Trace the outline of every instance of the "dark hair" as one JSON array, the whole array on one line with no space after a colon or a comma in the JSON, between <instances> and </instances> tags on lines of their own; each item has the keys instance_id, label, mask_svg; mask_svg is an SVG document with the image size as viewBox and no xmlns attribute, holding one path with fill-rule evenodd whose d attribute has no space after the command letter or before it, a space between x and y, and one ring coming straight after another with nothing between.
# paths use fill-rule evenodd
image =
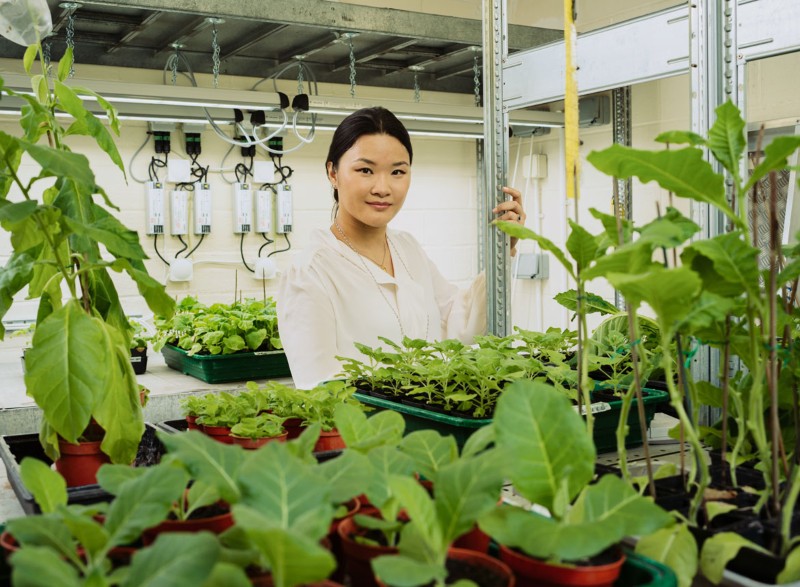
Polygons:
<instances>
[{"instance_id":1,"label":"dark hair","mask_svg":"<svg viewBox=\"0 0 800 587\"><path fill-rule=\"evenodd\" d=\"M409 165L413 160L413 152L408 132L404 126L393 113L382 107L371 107L359 110L347 116L339 125L333 135L325 164L326 174L329 162L336 168L340 159L356 142L359 138L365 135L384 134L394 137L405 147L409 155ZM338 204L338 190L334 188L334 199Z\"/></svg>"}]
</instances>

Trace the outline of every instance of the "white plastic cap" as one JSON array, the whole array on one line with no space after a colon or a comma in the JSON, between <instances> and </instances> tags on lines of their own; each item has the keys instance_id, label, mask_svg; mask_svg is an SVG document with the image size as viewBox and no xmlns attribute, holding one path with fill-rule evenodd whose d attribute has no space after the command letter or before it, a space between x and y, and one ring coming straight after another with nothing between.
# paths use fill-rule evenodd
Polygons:
<instances>
[{"instance_id":1,"label":"white plastic cap","mask_svg":"<svg viewBox=\"0 0 800 587\"><path fill-rule=\"evenodd\" d=\"M257 258L255 264L253 276L257 279L272 279L276 277L277 273L277 267L274 261L270 257L264 258Z\"/></svg>"},{"instance_id":2,"label":"white plastic cap","mask_svg":"<svg viewBox=\"0 0 800 587\"><path fill-rule=\"evenodd\" d=\"M193 265L191 259L181 258L176 258L170 264L170 268L169 277L170 281L190 281L193 277Z\"/></svg>"}]
</instances>

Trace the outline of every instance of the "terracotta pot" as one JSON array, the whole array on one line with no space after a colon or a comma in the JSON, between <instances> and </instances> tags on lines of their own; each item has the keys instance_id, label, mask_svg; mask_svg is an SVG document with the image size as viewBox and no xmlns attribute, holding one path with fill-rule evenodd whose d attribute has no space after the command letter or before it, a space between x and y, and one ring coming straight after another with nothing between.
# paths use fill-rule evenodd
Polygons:
<instances>
[{"instance_id":1,"label":"terracotta pot","mask_svg":"<svg viewBox=\"0 0 800 587\"><path fill-rule=\"evenodd\" d=\"M287 431L289 440L299 437L305 428L301 426L302 422L302 419L294 417L286 419L283 423L283 428Z\"/></svg>"},{"instance_id":2,"label":"terracotta pot","mask_svg":"<svg viewBox=\"0 0 800 587\"><path fill-rule=\"evenodd\" d=\"M344 567L345 567L344 556L342 551L341 540L338 533L338 528L344 519L351 518L361 509L361 503L358 498L354 498L346 504L348 509L344 516L340 518L336 518L331 522L327 538L330 545L329 549L333 554L337 562L337 568L331 576L333 580L343 582L345 578Z\"/></svg>"},{"instance_id":3,"label":"terracotta pot","mask_svg":"<svg viewBox=\"0 0 800 587\"><path fill-rule=\"evenodd\" d=\"M358 526L351 517L342 520L337 530L341 544L342 553L344 560L344 568L346 575L350 577L352 585L360 587L377 587L377 582L372 571L371 560L379 556L395 554L399 551L396 547L367 545L356 542L351 536L367 533L366 531ZM362 514L378 516L378 509L370 507L361 510Z\"/></svg>"},{"instance_id":4,"label":"terracotta pot","mask_svg":"<svg viewBox=\"0 0 800 587\"><path fill-rule=\"evenodd\" d=\"M285 442L288 437L288 433L284 432L283 434L275 437L253 438L248 438L231 435L230 437L233 444L237 444L248 450L255 450L272 441L281 442Z\"/></svg>"},{"instance_id":5,"label":"terracotta pot","mask_svg":"<svg viewBox=\"0 0 800 587\"><path fill-rule=\"evenodd\" d=\"M504 546L500 544L500 559L510 567L516 576L518 587L558 587L562 586L611 587L619 576L625 557L624 553L619 552L619 559L609 564L594 566L569 566L553 565L539 559L534 558Z\"/></svg>"},{"instance_id":6,"label":"terracotta pot","mask_svg":"<svg viewBox=\"0 0 800 587\"><path fill-rule=\"evenodd\" d=\"M502 584L505 587L515 587L516 583L515 577L509 566L497 559L486 554L468 550L451 547L448 551L448 561L457 561L471 569L481 568L485 573L492 575L494 580L491 584L496 585ZM478 574L473 572L470 578L474 581L481 587L481 584L478 579ZM389 587L378 578L377 582L380 587Z\"/></svg>"},{"instance_id":7,"label":"terracotta pot","mask_svg":"<svg viewBox=\"0 0 800 587\"><path fill-rule=\"evenodd\" d=\"M321 431L319 438L313 450L315 452L322 452L334 450L341 450L347 447L346 446L338 430L334 430L328 431Z\"/></svg>"},{"instance_id":8,"label":"terracotta pot","mask_svg":"<svg viewBox=\"0 0 800 587\"><path fill-rule=\"evenodd\" d=\"M200 426L196 422L198 416L194 415L188 415L185 417L187 424L187 429L192 430L200 430Z\"/></svg>"},{"instance_id":9,"label":"terracotta pot","mask_svg":"<svg viewBox=\"0 0 800 587\"><path fill-rule=\"evenodd\" d=\"M231 427L203 425L202 430L205 434L217 441L227 444L232 444L233 440L230 434Z\"/></svg>"},{"instance_id":10,"label":"terracotta pot","mask_svg":"<svg viewBox=\"0 0 800 587\"><path fill-rule=\"evenodd\" d=\"M152 544L159 534L169 532L190 532L209 531L215 534L220 534L235 524L231 511L226 511L225 513L209 517L184 520L165 520L155 526L144 531L142 535L142 541L145 546Z\"/></svg>"},{"instance_id":11,"label":"terracotta pot","mask_svg":"<svg viewBox=\"0 0 800 587\"><path fill-rule=\"evenodd\" d=\"M102 464L110 463L109 457L100 450L101 440L86 442L75 444L69 443L62 439L59 439L60 458L55 463L56 469L66 481L68 487L72 487L97 484L96 474Z\"/></svg>"},{"instance_id":12,"label":"terracotta pot","mask_svg":"<svg viewBox=\"0 0 800 587\"><path fill-rule=\"evenodd\" d=\"M4 556L7 558L19 549L19 545L12 535L7 531L3 531L0 535L0 546L4 552Z\"/></svg>"}]
</instances>

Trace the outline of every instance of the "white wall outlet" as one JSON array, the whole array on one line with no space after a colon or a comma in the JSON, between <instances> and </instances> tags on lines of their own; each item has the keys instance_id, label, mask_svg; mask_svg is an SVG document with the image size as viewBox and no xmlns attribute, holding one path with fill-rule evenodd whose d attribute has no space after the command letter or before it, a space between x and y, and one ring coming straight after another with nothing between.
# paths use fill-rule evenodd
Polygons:
<instances>
[{"instance_id":1,"label":"white wall outlet","mask_svg":"<svg viewBox=\"0 0 800 587\"><path fill-rule=\"evenodd\" d=\"M280 184L278 188L276 199L276 223L275 232L282 234L291 232L293 221L292 203L293 197L292 188L287 184Z\"/></svg>"},{"instance_id":2,"label":"white wall outlet","mask_svg":"<svg viewBox=\"0 0 800 587\"><path fill-rule=\"evenodd\" d=\"M260 233L268 233L272 232L273 209L273 193L271 189L259 190L255 192L255 232Z\"/></svg>"},{"instance_id":3,"label":"white wall outlet","mask_svg":"<svg viewBox=\"0 0 800 587\"><path fill-rule=\"evenodd\" d=\"M251 232L252 227L253 205L253 193L249 184L243 183L233 183L234 192L233 215L234 223L233 232L239 234Z\"/></svg>"},{"instance_id":4,"label":"white wall outlet","mask_svg":"<svg viewBox=\"0 0 800 587\"><path fill-rule=\"evenodd\" d=\"M534 155L524 156L522 166L523 177L533 179L545 179L547 176L547 156L543 154L532 154Z\"/></svg>"},{"instance_id":5,"label":"white wall outlet","mask_svg":"<svg viewBox=\"0 0 800 587\"><path fill-rule=\"evenodd\" d=\"M191 181L191 175L190 168L191 164L189 160L173 158L170 158L167 163L167 181L171 183L187 183Z\"/></svg>"},{"instance_id":6,"label":"white wall outlet","mask_svg":"<svg viewBox=\"0 0 800 587\"><path fill-rule=\"evenodd\" d=\"M254 183L262 184L267 183L274 183L275 167L271 161L254 161L253 179Z\"/></svg>"},{"instance_id":7,"label":"white wall outlet","mask_svg":"<svg viewBox=\"0 0 800 587\"><path fill-rule=\"evenodd\" d=\"M208 183L204 183L194 190L193 215L194 234L199 235L210 234L211 230L212 206L212 200L210 186Z\"/></svg>"},{"instance_id":8,"label":"white wall outlet","mask_svg":"<svg viewBox=\"0 0 800 587\"><path fill-rule=\"evenodd\" d=\"M181 190L174 190L170 192L170 234L174 236L182 236L188 234L188 192Z\"/></svg>"},{"instance_id":9,"label":"white wall outlet","mask_svg":"<svg viewBox=\"0 0 800 587\"><path fill-rule=\"evenodd\" d=\"M146 234L151 235L159 235L164 234L165 211L164 188L162 182L153 182L151 181L146 183Z\"/></svg>"}]
</instances>

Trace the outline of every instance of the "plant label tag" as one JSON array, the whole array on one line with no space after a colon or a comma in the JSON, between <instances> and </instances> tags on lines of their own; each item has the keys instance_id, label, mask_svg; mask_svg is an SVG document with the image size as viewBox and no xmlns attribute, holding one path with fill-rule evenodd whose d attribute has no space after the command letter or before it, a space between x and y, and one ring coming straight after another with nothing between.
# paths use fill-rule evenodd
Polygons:
<instances>
[{"instance_id":1,"label":"plant label tag","mask_svg":"<svg viewBox=\"0 0 800 587\"><path fill-rule=\"evenodd\" d=\"M130 362L133 363L139 363L142 361L142 357L140 356L134 356L130 357Z\"/></svg>"},{"instance_id":2,"label":"plant label tag","mask_svg":"<svg viewBox=\"0 0 800 587\"><path fill-rule=\"evenodd\" d=\"M591 410L592 414L602 413L611 410L610 404L606 402L595 402L590 405ZM581 415L586 415L586 406L581 404ZM578 410L578 405L572 407L577 412Z\"/></svg>"},{"instance_id":3,"label":"plant label tag","mask_svg":"<svg viewBox=\"0 0 800 587\"><path fill-rule=\"evenodd\" d=\"M274 354L275 351L257 351L253 353L256 356L261 356L270 355Z\"/></svg>"}]
</instances>

